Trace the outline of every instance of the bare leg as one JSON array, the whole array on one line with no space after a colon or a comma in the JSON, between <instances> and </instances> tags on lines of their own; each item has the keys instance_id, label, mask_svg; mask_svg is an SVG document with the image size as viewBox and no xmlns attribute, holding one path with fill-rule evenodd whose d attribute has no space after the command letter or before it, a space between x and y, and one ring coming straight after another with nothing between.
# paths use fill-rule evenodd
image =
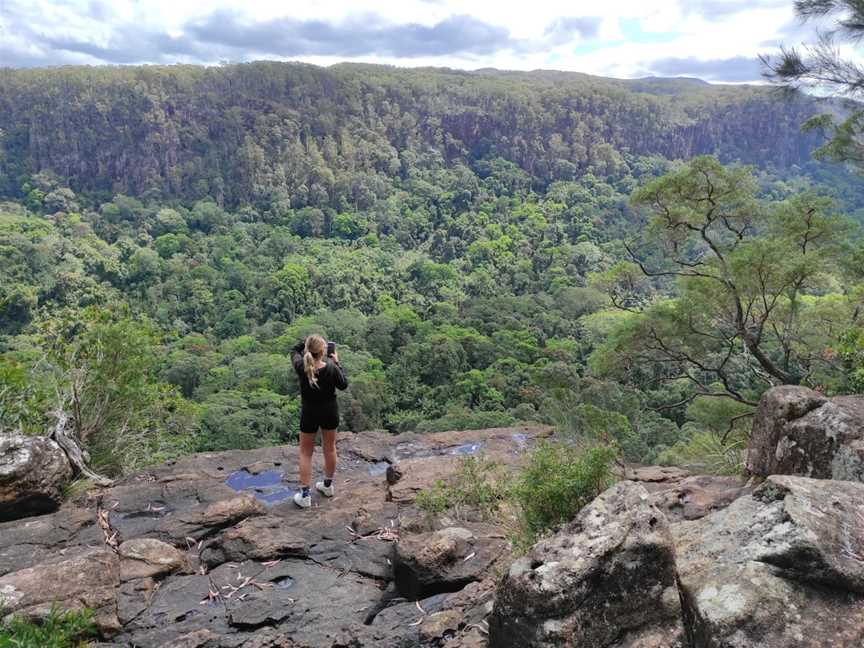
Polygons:
<instances>
[{"instance_id":1,"label":"bare leg","mask_svg":"<svg viewBox=\"0 0 864 648\"><path fill-rule=\"evenodd\" d=\"M337 462L336 440L337 434L337 430L326 430L322 429L322 443L324 455L325 469L324 475L326 479L332 479L335 473Z\"/></svg>"},{"instance_id":2,"label":"bare leg","mask_svg":"<svg viewBox=\"0 0 864 648\"><path fill-rule=\"evenodd\" d=\"M316 434L300 432L300 439L299 463L300 481L301 486L310 486L311 482L312 464L312 460L315 444Z\"/></svg>"}]
</instances>

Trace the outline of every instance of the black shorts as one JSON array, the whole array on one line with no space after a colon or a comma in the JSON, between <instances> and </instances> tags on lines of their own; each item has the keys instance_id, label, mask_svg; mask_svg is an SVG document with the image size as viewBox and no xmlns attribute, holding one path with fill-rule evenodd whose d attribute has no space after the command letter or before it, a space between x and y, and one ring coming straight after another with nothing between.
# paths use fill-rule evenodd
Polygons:
<instances>
[{"instance_id":1,"label":"black shorts","mask_svg":"<svg viewBox=\"0 0 864 648\"><path fill-rule=\"evenodd\" d=\"M337 402L335 400L330 403L317 404L312 406L302 406L300 416L300 431L304 433L317 433L319 429L334 430L338 428L339 422L339 415Z\"/></svg>"}]
</instances>

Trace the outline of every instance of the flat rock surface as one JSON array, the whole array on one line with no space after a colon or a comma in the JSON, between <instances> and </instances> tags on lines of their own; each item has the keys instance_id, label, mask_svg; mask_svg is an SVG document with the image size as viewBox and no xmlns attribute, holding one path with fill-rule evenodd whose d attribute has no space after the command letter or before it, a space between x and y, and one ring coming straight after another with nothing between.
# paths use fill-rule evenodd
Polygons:
<instances>
[{"instance_id":1,"label":"flat rock surface","mask_svg":"<svg viewBox=\"0 0 864 648\"><path fill-rule=\"evenodd\" d=\"M335 498L325 499L314 493L312 510L298 510L291 499L297 488L297 448L293 446L194 455L149 469L118 484L82 495L52 513L0 524L0 605L8 611L43 614L53 605L94 608L105 646L220 648L326 648L367 646L473 646L486 637L464 619L480 623L488 613L494 584L482 573L503 550L506 540L492 528L470 527L475 535L449 572L462 574L449 585L470 593L443 593L426 601L428 610L397 594L392 582L395 544L400 538L410 544L410 536L399 527L404 509L412 509L414 495L457 468L460 456L483 456L514 469L537 437L550 435L549 428L537 427L394 436L384 432L339 435L340 456ZM321 474L321 453L315 453L315 474ZM392 479L398 463L403 479Z\"/></svg>"}]
</instances>

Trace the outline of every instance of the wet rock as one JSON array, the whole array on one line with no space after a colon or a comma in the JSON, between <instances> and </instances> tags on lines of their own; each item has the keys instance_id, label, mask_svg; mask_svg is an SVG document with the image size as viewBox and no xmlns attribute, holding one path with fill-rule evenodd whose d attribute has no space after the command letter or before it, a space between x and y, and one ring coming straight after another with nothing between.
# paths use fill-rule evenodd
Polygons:
<instances>
[{"instance_id":1,"label":"wet rock","mask_svg":"<svg viewBox=\"0 0 864 648\"><path fill-rule=\"evenodd\" d=\"M308 555L308 546L303 536L298 534L294 528L285 524L284 518L272 516L248 518L231 528L223 531L202 550L201 559L206 565L213 566L229 561L241 562L245 560L268 560L285 557L303 557Z\"/></svg>"},{"instance_id":2,"label":"wet rock","mask_svg":"<svg viewBox=\"0 0 864 648\"><path fill-rule=\"evenodd\" d=\"M490 645L499 648L571 646L575 648L604 648L618 645L622 637L641 634L672 624L681 615L675 581L675 556L673 542L665 516L650 500L646 489L633 482L621 482L606 491L581 511L575 520L552 537L535 545L527 555L514 562L498 587L494 609L490 621Z\"/></svg>"},{"instance_id":3,"label":"wet rock","mask_svg":"<svg viewBox=\"0 0 864 648\"><path fill-rule=\"evenodd\" d=\"M121 628L117 614L116 591L119 585L119 560L113 552L104 548L76 548L56 557L52 561L10 573L0 578L0 607L4 614L17 613L36 618L45 617L55 605L61 605L65 609L91 608L94 612L94 621L101 632L110 635Z\"/></svg>"},{"instance_id":4,"label":"wet rock","mask_svg":"<svg viewBox=\"0 0 864 648\"><path fill-rule=\"evenodd\" d=\"M219 452L200 453L183 457L173 462L150 468L147 473L157 482L166 484L181 481L192 481L225 480L231 473L245 469L255 472L271 469L283 470L289 466L296 467L298 448L293 445L241 450L234 450Z\"/></svg>"},{"instance_id":5,"label":"wet rock","mask_svg":"<svg viewBox=\"0 0 864 648\"><path fill-rule=\"evenodd\" d=\"M153 537L174 544L185 544L185 538L172 539L172 533L165 534L161 527L174 523L178 529L182 524L175 519L178 514L199 513L210 505L242 496L220 480L205 479L201 480L187 479L172 481L155 481L151 475L146 473L102 492L103 505L109 512L111 525L123 539L138 537ZM207 525L207 520L200 520L200 525Z\"/></svg>"},{"instance_id":6,"label":"wet rock","mask_svg":"<svg viewBox=\"0 0 864 648\"><path fill-rule=\"evenodd\" d=\"M678 556L678 572L685 622L692 646L700 647L727 646L738 648L851 648L864 642L864 597L861 593L861 555L864 507L864 484L812 479L793 476L772 476L751 496L742 497L723 510L696 521L673 525Z\"/></svg>"},{"instance_id":7,"label":"wet rock","mask_svg":"<svg viewBox=\"0 0 864 648\"><path fill-rule=\"evenodd\" d=\"M460 589L470 582L480 580L496 561L500 559L507 549L507 541L497 528L473 525L471 529L460 527L450 527L429 533L404 536L396 546L394 554L394 575L397 588L402 595L411 600L443 592L452 592Z\"/></svg>"},{"instance_id":8,"label":"wet rock","mask_svg":"<svg viewBox=\"0 0 864 648\"><path fill-rule=\"evenodd\" d=\"M135 538L124 542L119 546L120 564L120 577L122 582L141 578L162 576L177 571L190 568L187 555L172 546L158 540L149 538Z\"/></svg>"},{"instance_id":9,"label":"wet rock","mask_svg":"<svg viewBox=\"0 0 864 648\"><path fill-rule=\"evenodd\" d=\"M73 477L73 470L67 457L58 444L47 437L16 435L0 435L0 522L48 513L57 509L63 499L62 488Z\"/></svg>"},{"instance_id":10,"label":"wet rock","mask_svg":"<svg viewBox=\"0 0 864 648\"><path fill-rule=\"evenodd\" d=\"M229 499L220 500L207 505L202 505L170 515L163 519L157 527L158 534L173 544L182 544L188 538L197 541L214 534L221 529L235 524L249 517L264 515L266 510L263 504L250 495L246 494L241 494Z\"/></svg>"},{"instance_id":11,"label":"wet rock","mask_svg":"<svg viewBox=\"0 0 864 648\"><path fill-rule=\"evenodd\" d=\"M746 466L751 474L762 477L774 474L796 474L823 479L864 481L864 396L850 396L828 399L815 391L795 386L781 386L767 391L761 399L754 419Z\"/></svg>"}]
</instances>

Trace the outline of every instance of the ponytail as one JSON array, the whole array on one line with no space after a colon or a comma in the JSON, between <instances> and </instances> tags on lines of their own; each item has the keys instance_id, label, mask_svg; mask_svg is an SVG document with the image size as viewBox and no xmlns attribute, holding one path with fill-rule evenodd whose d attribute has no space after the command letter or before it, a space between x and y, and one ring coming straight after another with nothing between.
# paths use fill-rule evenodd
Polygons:
<instances>
[{"instance_id":1,"label":"ponytail","mask_svg":"<svg viewBox=\"0 0 864 648\"><path fill-rule=\"evenodd\" d=\"M316 388L318 387L317 377L315 371L315 359L310 351L304 349L303 361L304 371L310 385Z\"/></svg>"},{"instance_id":2,"label":"ponytail","mask_svg":"<svg viewBox=\"0 0 864 648\"><path fill-rule=\"evenodd\" d=\"M317 361L323 358L326 350L326 341L321 335L310 335L305 340L303 355L303 369L310 385L314 388L318 388L318 382L316 374L316 365Z\"/></svg>"}]
</instances>

